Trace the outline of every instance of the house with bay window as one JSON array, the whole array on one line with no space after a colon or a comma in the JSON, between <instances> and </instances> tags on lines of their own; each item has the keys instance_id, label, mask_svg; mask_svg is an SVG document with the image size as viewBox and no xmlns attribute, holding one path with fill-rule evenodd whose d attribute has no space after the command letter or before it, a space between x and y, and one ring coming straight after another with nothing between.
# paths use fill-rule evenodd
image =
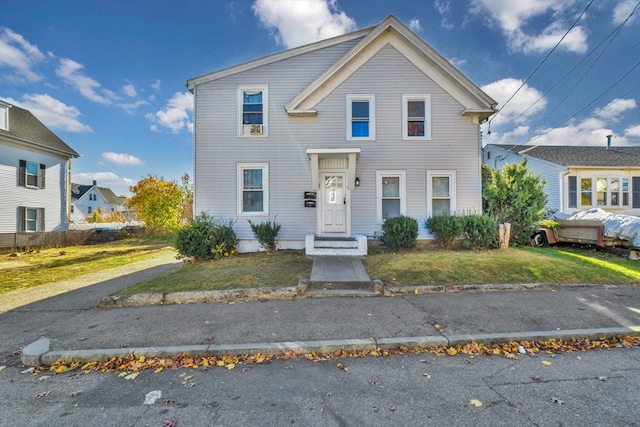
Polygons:
<instances>
[{"instance_id":1,"label":"house with bay window","mask_svg":"<svg viewBox=\"0 0 640 427\"><path fill-rule=\"evenodd\" d=\"M379 236L383 221L402 214L418 219L420 240L433 239L424 225L429 216L444 213L481 211L481 153L480 124L495 112L496 102L393 15L376 26L292 49L190 79L185 83L194 96L194 154L194 213L204 212L213 217L233 220L240 251L253 251L259 248L248 222L275 221L280 224L279 248L305 249L308 254L366 254L367 240Z\"/></svg>"},{"instance_id":2,"label":"house with bay window","mask_svg":"<svg viewBox=\"0 0 640 427\"><path fill-rule=\"evenodd\" d=\"M80 155L70 147L27 110L0 100L0 233L65 231L68 227L71 159Z\"/></svg>"},{"instance_id":3,"label":"house with bay window","mask_svg":"<svg viewBox=\"0 0 640 427\"><path fill-rule=\"evenodd\" d=\"M599 208L609 212L628 215L640 216L640 146L622 146L618 147L603 143L603 146L565 146L507 145L489 144L483 148L483 160L486 165L498 169L509 163L518 163L526 156L527 167L545 180L548 199L547 208L565 214L570 214L595 208Z\"/></svg>"}]
</instances>

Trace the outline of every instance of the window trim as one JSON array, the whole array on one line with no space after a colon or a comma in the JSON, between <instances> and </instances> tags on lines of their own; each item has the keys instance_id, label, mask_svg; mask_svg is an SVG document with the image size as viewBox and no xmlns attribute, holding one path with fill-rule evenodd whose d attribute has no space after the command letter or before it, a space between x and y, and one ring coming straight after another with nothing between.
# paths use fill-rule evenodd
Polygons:
<instances>
[{"instance_id":1,"label":"window trim","mask_svg":"<svg viewBox=\"0 0 640 427\"><path fill-rule=\"evenodd\" d=\"M346 140L376 140L376 115L375 94L346 94ZM365 101L369 103L369 136L365 137L354 137L352 134L352 106L353 102L361 102Z\"/></svg>"},{"instance_id":2,"label":"window trim","mask_svg":"<svg viewBox=\"0 0 640 427\"><path fill-rule=\"evenodd\" d=\"M406 170L378 170L376 173L376 219L378 224L384 224L382 204L383 197L381 181L383 177L398 177L399 179L400 215L406 215Z\"/></svg>"},{"instance_id":3,"label":"window trim","mask_svg":"<svg viewBox=\"0 0 640 427\"><path fill-rule=\"evenodd\" d=\"M37 232L41 232L45 231L45 212L44 208L39 208L23 206L18 206L18 222L19 232L25 232L30 233ZM28 230L27 224L28 218L28 211L35 211L37 217L32 221L35 221L35 230Z\"/></svg>"},{"instance_id":4,"label":"window trim","mask_svg":"<svg viewBox=\"0 0 640 427\"><path fill-rule=\"evenodd\" d=\"M268 137L269 124L269 102L268 85L242 85L237 87L237 136L243 138L257 138ZM258 91L262 92L262 134L245 134L244 130L243 115L243 94L248 91Z\"/></svg>"},{"instance_id":5,"label":"window trim","mask_svg":"<svg viewBox=\"0 0 640 427\"><path fill-rule=\"evenodd\" d=\"M46 165L34 162L21 159L19 160L18 177L18 185L22 187L34 189L44 189L45 187ZM35 176L32 174L28 174L28 164L33 164L36 168L36 184L34 185L28 183L27 176Z\"/></svg>"},{"instance_id":6,"label":"window trim","mask_svg":"<svg viewBox=\"0 0 640 427\"><path fill-rule=\"evenodd\" d=\"M402 128L402 140L414 140L423 141L432 140L432 131L431 108L431 94L402 94L402 121L403 119ZM408 101L423 101L425 104L425 136L408 136Z\"/></svg>"},{"instance_id":7,"label":"window trim","mask_svg":"<svg viewBox=\"0 0 640 427\"><path fill-rule=\"evenodd\" d=\"M449 177L449 201L450 199L449 214L451 215L455 213L457 209L456 204L456 170L432 170L426 172L427 184L427 216L428 218L433 216L433 186L432 179L435 177Z\"/></svg>"},{"instance_id":8,"label":"window trim","mask_svg":"<svg viewBox=\"0 0 640 427\"><path fill-rule=\"evenodd\" d=\"M572 175L568 177L568 185L570 185L570 178L575 177L577 185L577 189L576 206L571 206L571 200L568 201L568 207L577 209L594 208L627 209L632 207L632 180L633 176L627 175L619 175L599 174L597 173L592 175ZM582 180L591 180L590 204L582 204ZM598 189L597 185L598 179L606 179L605 204L598 204ZM612 197L611 180L618 180L618 199L619 203L616 205L611 204ZM625 198L624 199L623 180L627 180L627 204L624 204Z\"/></svg>"},{"instance_id":9,"label":"window trim","mask_svg":"<svg viewBox=\"0 0 640 427\"><path fill-rule=\"evenodd\" d=\"M237 163L237 189L236 193L237 203L237 215L245 217L258 216L269 216L269 163ZM247 169L262 169L262 181L263 203L263 210L258 212L243 212L243 171Z\"/></svg>"}]
</instances>

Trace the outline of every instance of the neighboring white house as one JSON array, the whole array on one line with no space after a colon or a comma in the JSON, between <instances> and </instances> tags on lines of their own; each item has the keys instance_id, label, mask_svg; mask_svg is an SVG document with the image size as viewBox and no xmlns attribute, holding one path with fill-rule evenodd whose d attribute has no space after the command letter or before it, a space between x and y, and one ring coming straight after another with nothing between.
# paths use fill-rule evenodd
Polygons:
<instances>
[{"instance_id":1,"label":"neighboring white house","mask_svg":"<svg viewBox=\"0 0 640 427\"><path fill-rule=\"evenodd\" d=\"M28 111L0 100L0 233L32 232L41 231L64 231L68 228L71 159L79 157L78 153L71 148Z\"/></svg>"},{"instance_id":2,"label":"neighboring white house","mask_svg":"<svg viewBox=\"0 0 640 427\"><path fill-rule=\"evenodd\" d=\"M216 218L233 219L240 251L256 251L257 244L247 220L258 222L275 219L282 227L279 234L280 248L306 248L309 254L320 240L349 241L356 236L359 246L379 234L383 220L403 214L416 218L420 226L419 239L432 239L425 227L425 220L434 213L481 210L481 153L480 124L494 113L496 102L392 15L377 26L289 50L188 80L187 87L194 95L195 110L194 139L195 148L194 213L204 212Z\"/></svg>"},{"instance_id":3,"label":"neighboring white house","mask_svg":"<svg viewBox=\"0 0 640 427\"><path fill-rule=\"evenodd\" d=\"M75 223L83 222L95 212L99 210L104 217L117 212L128 214L126 206L126 197L117 197L110 188L97 186L97 181L94 180L92 185L71 184L71 221Z\"/></svg>"},{"instance_id":4,"label":"neighboring white house","mask_svg":"<svg viewBox=\"0 0 640 427\"><path fill-rule=\"evenodd\" d=\"M483 163L495 169L501 169L505 164L518 163L526 156L527 167L536 174L540 174L546 183L546 193L548 197L547 208L565 214L570 214L595 208L599 208L614 213L640 216L640 146L613 147L609 144L601 146L554 146L532 145L505 145L489 144L483 148Z\"/></svg>"}]
</instances>

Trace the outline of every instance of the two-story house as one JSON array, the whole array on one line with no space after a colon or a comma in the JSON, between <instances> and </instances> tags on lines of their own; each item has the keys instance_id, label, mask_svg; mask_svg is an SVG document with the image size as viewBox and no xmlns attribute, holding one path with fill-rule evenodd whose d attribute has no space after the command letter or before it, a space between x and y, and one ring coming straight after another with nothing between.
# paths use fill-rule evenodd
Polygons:
<instances>
[{"instance_id":1,"label":"two-story house","mask_svg":"<svg viewBox=\"0 0 640 427\"><path fill-rule=\"evenodd\" d=\"M71 159L79 157L78 153L70 147L27 110L0 100L0 233L64 231L68 228Z\"/></svg>"},{"instance_id":2,"label":"two-story house","mask_svg":"<svg viewBox=\"0 0 640 427\"><path fill-rule=\"evenodd\" d=\"M204 212L216 218L233 219L240 251L253 251L258 247L247 220L258 222L275 219L282 226L279 236L279 248L306 248L308 254L320 253L327 240L348 246L355 240L357 254L366 254L367 239L379 235L383 220L403 214L416 218L420 226L419 239L432 239L425 226L425 220L432 215L457 212L481 212L481 153L480 124L495 112L496 102L394 16L390 16L377 26L289 50L188 80L187 87L194 95L195 110L194 139L195 148L194 213ZM340 254L338 249L329 253Z\"/></svg>"},{"instance_id":3,"label":"two-story house","mask_svg":"<svg viewBox=\"0 0 640 427\"><path fill-rule=\"evenodd\" d=\"M99 211L104 216L117 213L127 214L126 203L126 198L116 196L114 192L109 188L105 187L99 187L94 179L92 185L84 185L72 183L71 190L71 222L83 222L86 218L91 216L94 212Z\"/></svg>"}]
</instances>

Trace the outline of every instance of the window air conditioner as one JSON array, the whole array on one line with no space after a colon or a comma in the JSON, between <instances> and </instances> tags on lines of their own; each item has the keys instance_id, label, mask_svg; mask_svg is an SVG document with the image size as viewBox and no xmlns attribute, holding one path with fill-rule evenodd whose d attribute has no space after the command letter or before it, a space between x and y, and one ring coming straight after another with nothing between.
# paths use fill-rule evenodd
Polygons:
<instances>
[{"instance_id":1,"label":"window air conditioner","mask_svg":"<svg viewBox=\"0 0 640 427\"><path fill-rule=\"evenodd\" d=\"M262 135L263 133L263 125L259 124L253 124L249 125L243 125L243 134L246 135Z\"/></svg>"}]
</instances>

